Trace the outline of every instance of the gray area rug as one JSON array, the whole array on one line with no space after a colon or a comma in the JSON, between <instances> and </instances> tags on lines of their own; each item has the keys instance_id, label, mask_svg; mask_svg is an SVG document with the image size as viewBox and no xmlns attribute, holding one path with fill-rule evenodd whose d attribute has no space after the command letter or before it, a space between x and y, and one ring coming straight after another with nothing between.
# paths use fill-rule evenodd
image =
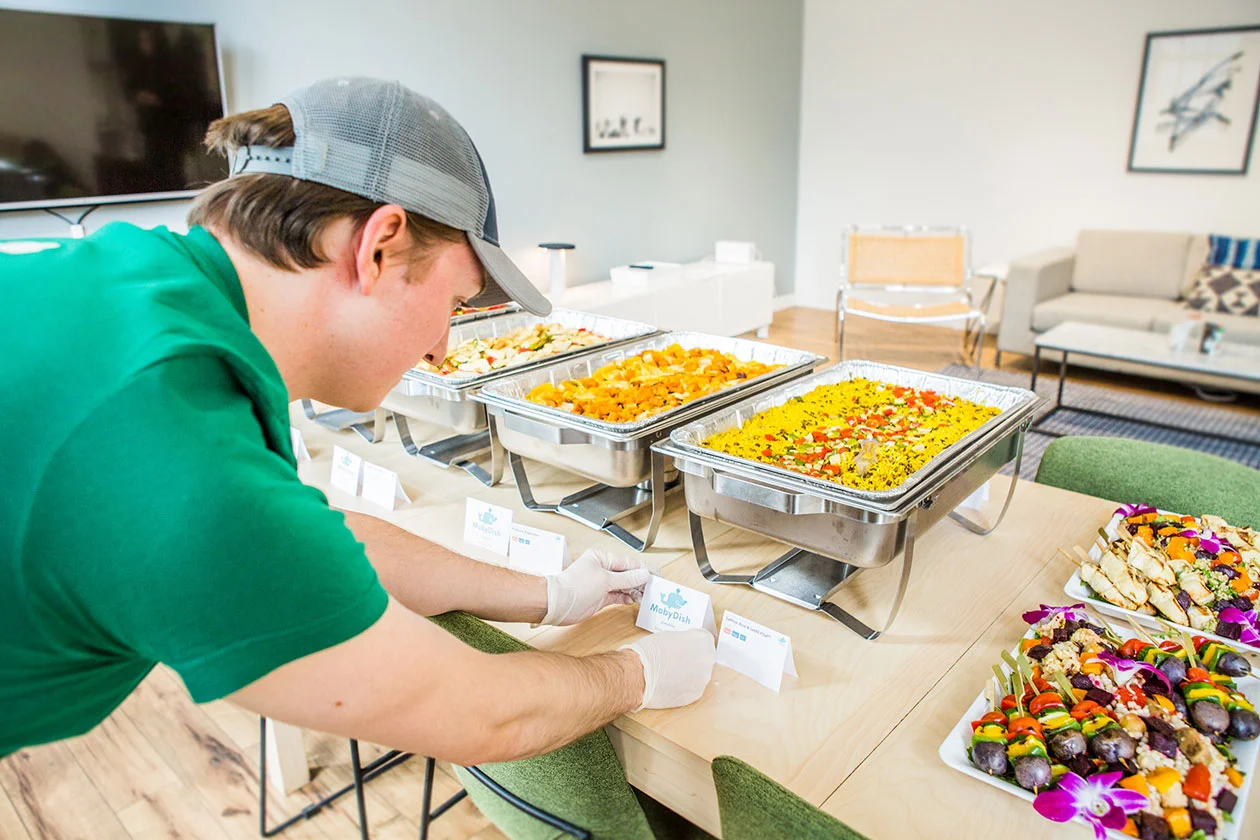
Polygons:
<instances>
[{"instance_id":1,"label":"gray area rug","mask_svg":"<svg viewBox=\"0 0 1260 840\"><path fill-rule=\"evenodd\" d=\"M1067 382L1064 389L1064 404L1123 414L1134 419L1117 420L1062 409L1047 423L1047 429L1065 434L1128 438L1171 445L1215 455L1255 468L1260 468L1260 413L1232 410L1204 402L1187 403L1152 394L1146 395L1114 390L1103 386ZM1045 449L1054 438L1033 431L1027 436L1020 473L1022 478L1033 480ZM983 369L979 378L984 382L1028 388L1029 376L1025 373ZM1057 388L1057 372L1039 377L1037 392L1046 401L1038 417L1051 410ZM952 364L939 371L947 375L971 379L973 370L970 366ZM1164 429L1145 423L1145 419L1201 430L1203 434ZM1211 436L1223 434L1252 441L1256 444L1228 442ZM1014 469L1011 463L1002 472L1009 475Z\"/></svg>"}]
</instances>

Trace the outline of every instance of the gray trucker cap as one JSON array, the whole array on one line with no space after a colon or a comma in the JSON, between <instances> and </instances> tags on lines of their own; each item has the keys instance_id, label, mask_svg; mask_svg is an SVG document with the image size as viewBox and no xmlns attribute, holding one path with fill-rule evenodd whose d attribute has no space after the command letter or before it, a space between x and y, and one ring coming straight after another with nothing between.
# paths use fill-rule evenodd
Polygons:
<instances>
[{"instance_id":1,"label":"gray trucker cap","mask_svg":"<svg viewBox=\"0 0 1260 840\"><path fill-rule=\"evenodd\" d=\"M236 151L231 175L259 173L281 174L334 187L384 204L390 203L466 232L471 247L487 272L488 282L482 292L467 303L471 306L488 306L514 300L534 315L549 315L551 304L499 246L495 203L484 165L468 133L437 103L395 82L364 78L342 77L319 81L288 95L279 102L289 110L295 131L295 145L284 148L247 146Z\"/></svg>"}]
</instances>

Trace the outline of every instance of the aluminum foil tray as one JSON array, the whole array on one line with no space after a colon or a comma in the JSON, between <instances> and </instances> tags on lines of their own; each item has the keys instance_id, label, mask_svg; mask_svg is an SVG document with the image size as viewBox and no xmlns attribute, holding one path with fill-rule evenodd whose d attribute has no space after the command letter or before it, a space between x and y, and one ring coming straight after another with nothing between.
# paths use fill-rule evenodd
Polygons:
<instances>
[{"instance_id":1,"label":"aluminum foil tray","mask_svg":"<svg viewBox=\"0 0 1260 840\"><path fill-rule=\"evenodd\" d=\"M514 302L509 302L484 311L469 312L451 317L449 326L453 327L490 318L499 317L510 314L517 314L520 310L520 305Z\"/></svg>"},{"instance_id":2,"label":"aluminum foil tray","mask_svg":"<svg viewBox=\"0 0 1260 840\"><path fill-rule=\"evenodd\" d=\"M481 319L451 329L448 344L452 348L471 338L493 338L539 324L558 323L570 328L582 328L608 338L607 342L577 349L482 374L454 375L445 376L415 368L406 373L396 390L407 396L434 396L454 400L466 399L468 390L481 387L485 383L597 350L657 333L657 328L646 323L566 309L555 309L546 317L523 313Z\"/></svg>"},{"instance_id":3,"label":"aluminum foil tray","mask_svg":"<svg viewBox=\"0 0 1260 840\"><path fill-rule=\"evenodd\" d=\"M796 488L807 488L837 499L859 499L883 505L905 497L961 454L971 449L983 439L993 439L1012 424L1029 417L1041 399L1027 389L996 385L868 361L854 360L840 363L822 372L784 384L673 430L669 440L679 448L715 461L737 465L776 485L788 480ZM931 390L1000 409L1001 413L939 453L897 487L879 491L858 490L835 482L812 478L801 473L719 452L704 446L702 442L716 433L741 426L754 415L808 393L818 387L854 379L864 378L889 384Z\"/></svg>"},{"instance_id":4,"label":"aluminum foil tray","mask_svg":"<svg viewBox=\"0 0 1260 840\"><path fill-rule=\"evenodd\" d=\"M566 363L552 363L529 372L519 372L492 382L481 389L476 399L489 405L505 407L557 427L591 431L603 436L636 437L656 427L674 422L676 418L702 412L715 402L727 402L744 390L758 390L777 380L793 377L817 366L825 359L811 353L745 339L717 336L695 332L677 332L658 335L601 352L591 353ZM636 355L647 350L659 350L676 343L686 349L703 348L727 352L742 360L783 366L761 376L741 381L719 391L641 420L625 423L604 422L529 401L525 397L535 386L548 382L556 384L568 379L585 378L604 365Z\"/></svg>"}]
</instances>

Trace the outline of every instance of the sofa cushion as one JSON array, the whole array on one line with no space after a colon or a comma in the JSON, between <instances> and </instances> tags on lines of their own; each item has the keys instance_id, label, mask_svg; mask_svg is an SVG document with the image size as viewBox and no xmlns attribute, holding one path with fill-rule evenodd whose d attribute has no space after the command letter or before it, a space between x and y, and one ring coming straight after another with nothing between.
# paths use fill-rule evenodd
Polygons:
<instances>
[{"instance_id":1,"label":"sofa cushion","mask_svg":"<svg viewBox=\"0 0 1260 840\"><path fill-rule=\"evenodd\" d=\"M1074 321L1135 329L1150 330L1159 316L1177 322L1185 319L1187 310L1177 301L1116 295L1072 292L1036 305L1033 311L1032 325L1034 330L1043 332L1067 321Z\"/></svg>"},{"instance_id":2,"label":"sofa cushion","mask_svg":"<svg viewBox=\"0 0 1260 840\"><path fill-rule=\"evenodd\" d=\"M1186 302L1189 307L1201 311L1206 315L1222 313L1243 316L1260 317L1260 270L1249 270L1225 266L1210 265L1202 267L1194 289Z\"/></svg>"},{"instance_id":3,"label":"sofa cushion","mask_svg":"<svg viewBox=\"0 0 1260 840\"><path fill-rule=\"evenodd\" d=\"M1075 270L1072 285L1073 291L1175 300L1180 297L1185 285L1188 254L1192 236L1186 233L1084 230L1078 235Z\"/></svg>"},{"instance_id":4,"label":"sofa cushion","mask_svg":"<svg viewBox=\"0 0 1260 840\"><path fill-rule=\"evenodd\" d=\"M1203 313L1204 320L1221 325L1225 330L1223 341L1260 346L1260 318L1216 313ZM1191 311L1187 308L1178 306L1178 310L1156 315L1153 326L1154 331L1168 332L1174 324L1181 323Z\"/></svg>"}]
</instances>

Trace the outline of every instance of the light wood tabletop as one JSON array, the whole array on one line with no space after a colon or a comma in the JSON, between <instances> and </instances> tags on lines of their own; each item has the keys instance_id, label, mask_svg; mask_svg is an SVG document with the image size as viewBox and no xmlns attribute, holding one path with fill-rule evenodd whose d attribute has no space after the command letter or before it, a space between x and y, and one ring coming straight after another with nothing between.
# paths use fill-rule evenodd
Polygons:
<instances>
[{"instance_id":1,"label":"light wood tabletop","mask_svg":"<svg viewBox=\"0 0 1260 840\"><path fill-rule=\"evenodd\" d=\"M1070 566L1055 559L1056 546L1087 542L1114 509L1114 503L1021 481L1004 522L993 534L982 538L945 519L919 538L909 589L897 623L877 642L867 642L834 620L745 587L709 583L699 573L691 549L682 494L671 495L658 541L644 556L664 577L711 594L718 623L726 609L791 636L799 676L776 693L721 665L701 701L683 709L639 712L619 719L608 728L632 784L714 834L721 832L709 764L716 755L734 755L874 838L909 836L907 827L939 837L941 814L970 819L969 837L1006 836L1004 823L1031 831L1042 829L1030 806L949 769L936 756L937 745L980 689L989 664L1024 631L1018 613L1041 602L1061 604ZM509 472L500 486L487 489L459 470L444 470L406 455L393 432L384 442L370 445L352 432L328 432L295 413L294 425L303 431L314 462L302 468L303 479L326 491L332 504L373 513L440 544L490 563L503 561L462 541L464 499L470 496L514 509L519 522L565 534L573 557L590 546L629 552L616 540L557 515L523 510ZM327 487L328 463L334 443L398 472L413 504L391 514ZM571 628L505 627L538 648L579 655L611 650L644 634L634 626L635 609L621 606ZM784 546L738 529L705 523L714 566L727 572L754 571L782 553ZM900 559L882 568L864 571L847 581L833 600L876 627L893 599ZM581 479L532 463L530 475L539 499L555 498L584 486ZM997 477L981 520L994 515L1010 479ZM430 426L423 431L436 439L443 432Z\"/></svg>"}]
</instances>

